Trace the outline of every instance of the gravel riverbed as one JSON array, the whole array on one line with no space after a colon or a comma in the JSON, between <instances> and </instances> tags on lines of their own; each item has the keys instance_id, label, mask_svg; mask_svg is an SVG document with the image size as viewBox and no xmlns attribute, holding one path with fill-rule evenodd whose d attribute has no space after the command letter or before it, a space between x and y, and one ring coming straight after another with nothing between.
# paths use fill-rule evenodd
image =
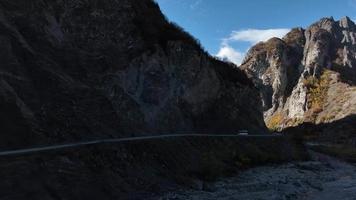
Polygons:
<instances>
[{"instance_id":1,"label":"gravel riverbed","mask_svg":"<svg viewBox=\"0 0 356 200\"><path fill-rule=\"evenodd\" d=\"M275 166L268 166L258 167L242 172L238 176L221 180L211 185L208 189L202 190L181 190L168 193L163 196L156 198L160 200L252 200L289 200L293 199L314 200L356 200L356 169L355 165L349 164L319 153L312 153L312 161L291 163Z\"/></svg>"}]
</instances>

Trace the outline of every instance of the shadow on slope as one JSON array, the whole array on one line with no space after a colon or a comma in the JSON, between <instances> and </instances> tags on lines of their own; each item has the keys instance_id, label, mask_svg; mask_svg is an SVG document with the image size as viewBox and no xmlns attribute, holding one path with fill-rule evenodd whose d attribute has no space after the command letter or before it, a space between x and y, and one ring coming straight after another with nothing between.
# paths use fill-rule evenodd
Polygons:
<instances>
[{"instance_id":1,"label":"shadow on slope","mask_svg":"<svg viewBox=\"0 0 356 200\"><path fill-rule=\"evenodd\" d=\"M0 157L0 175L4 181L0 183L0 190L5 192L0 197L6 196L10 199L107 199L149 199L149 197L181 187L203 190L206 185L220 177L232 175L239 171L256 165L287 162L293 160L303 159L304 153L285 137L279 137L263 138L237 137L235 138L180 138L172 139L168 138L162 139L129 142L115 145L106 144L55 152L45 152L34 155L7 157Z\"/></svg>"},{"instance_id":2,"label":"shadow on slope","mask_svg":"<svg viewBox=\"0 0 356 200\"><path fill-rule=\"evenodd\" d=\"M343 144L356 145L356 115L351 115L339 120L328 123L318 124L308 123L304 123L296 127L291 127L284 130L283 132L287 134L301 134L306 140L311 141L325 142L330 143L339 144Z\"/></svg>"},{"instance_id":3,"label":"shadow on slope","mask_svg":"<svg viewBox=\"0 0 356 200\"><path fill-rule=\"evenodd\" d=\"M339 66L341 65L334 64L332 70L333 70L339 73L341 78L342 82L346 83L352 86L356 86L356 70L353 68L348 67L344 66Z\"/></svg>"}]
</instances>

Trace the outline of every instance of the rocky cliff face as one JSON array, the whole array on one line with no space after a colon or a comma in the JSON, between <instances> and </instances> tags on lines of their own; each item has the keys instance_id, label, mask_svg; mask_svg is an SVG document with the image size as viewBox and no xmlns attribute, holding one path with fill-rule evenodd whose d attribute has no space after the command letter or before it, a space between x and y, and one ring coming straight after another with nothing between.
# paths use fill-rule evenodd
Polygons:
<instances>
[{"instance_id":1,"label":"rocky cliff face","mask_svg":"<svg viewBox=\"0 0 356 200\"><path fill-rule=\"evenodd\" d=\"M356 91L355 87L356 81L356 25L347 16L336 22L333 18L324 18L313 24L305 30L300 28L294 29L282 39L273 38L266 42L257 44L250 50L241 67L253 81L256 86L260 91L260 95L263 101L263 106L266 124L272 129L280 129L289 126L293 126L304 122L323 123L335 121L356 113Z\"/></svg>"},{"instance_id":2,"label":"rocky cliff face","mask_svg":"<svg viewBox=\"0 0 356 200\"><path fill-rule=\"evenodd\" d=\"M96 0L58 0L50 1L2 0L0 4L0 108L0 126L1 138L0 147L19 146L41 143L108 137L130 136L134 134L170 133L200 131L227 131L242 128L257 132L265 131L258 95L252 84L241 71L226 63L215 60L202 50L194 38L173 24L167 21L160 11L158 6L151 0L108 0L104 2Z\"/></svg>"}]
</instances>

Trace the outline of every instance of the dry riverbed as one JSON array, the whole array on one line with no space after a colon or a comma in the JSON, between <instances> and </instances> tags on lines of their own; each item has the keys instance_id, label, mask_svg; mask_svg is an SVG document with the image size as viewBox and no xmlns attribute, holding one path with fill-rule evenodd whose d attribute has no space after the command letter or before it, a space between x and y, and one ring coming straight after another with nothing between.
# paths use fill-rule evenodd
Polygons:
<instances>
[{"instance_id":1,"label":"dry riverbed","mask_svg":"<svg viewBox=\"0 0 356 200\"><path fill-rule=\"evenodd\" d=\"M294 199L317 200L356 200L356 166L343 162L331 157L316 153L312 153L313 161L292 163L278 166L269 166L253 168L242 173L235 177L226 179L216 182L213 186L211 185L205 190L184 190L172 192L156 199L163 200L253 200L281 200Z\"/></svg>"}]
</instances>

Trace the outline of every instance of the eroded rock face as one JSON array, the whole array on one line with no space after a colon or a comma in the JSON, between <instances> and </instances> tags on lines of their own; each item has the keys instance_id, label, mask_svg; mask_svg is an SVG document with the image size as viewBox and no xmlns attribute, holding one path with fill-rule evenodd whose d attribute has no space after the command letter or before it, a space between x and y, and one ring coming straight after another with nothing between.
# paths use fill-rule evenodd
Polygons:
<instances>
[{"instance_id":1,"label":"eroded rock face","mask_svg":"<svg viewBox=\"0 0 356 200\"><path fill-rule=\"evenodd\" d=\"M330 67L331 63L330 52L331 40L331 36L328 30L331 30L333 22L329 19L323 19L318 23L314 24L305 31L306 42L304 50L304 55L303 59L302 64L305 68L305 72L304 76L312 75L313 76L320 76L321 70L325 67Z\"/></svg>"},{"instance_id":2,"label":"eroded rock face","mask_svg":"<svg viewBox=\"0 0 356 200\"><path fill-rule=\"evenodd\" d=\"M269 117L281 107L283 107L286 101L286 96L291 94L293 86L297 80L296 77L300 76L302 69L299 62L302 55L301 51L304 44L303 29L295 29L286 36L284 40L273 38L266 42L258 44L250 50L241 67L253 81L256 86L260 91L263 102L263 106L265 113L265 117Z\"/></svg>"},{"instance_id":3,"label":"eroded rock face","mask_svg":"<svg viewBox=\"0 0 356 200\"><path fill-rule=\"evenodd\" d=\"M350 105L355 106L352 100L355 82L356 46L355 38L356 34L356 25L347 16L336 22L333 18L324 18L313 24L305 30L301 29L294 29L282 39L272 39L266 42L258 44L250 50L245 60L241 67L253 81L256 87L260 89L260 94L264 103L265 120L268 124L271 120L281 128L305 121L311 121L317 123L328 122L339 119L341 115L346 116L354 114L353 109L344 109L344 105ZM331 90L338 88L343 88L348 84L346 92L340 92L340 95L346 95L343 102L339 101L335 102L337 98ZM279 45L275 45L277 40Z\"/></svg>"},{"instance_id":4,"label":"eroded rock face","mask_svg":"<svg viewBox=\"0 0 356 200\"><path fill-rule=\"evenodd\" d=\"M266 43L261 43L257 45L252 49L251 49L246 58L244 63L250 67L245 69L247 70L250 77L258 77L258 79L253 79L257 87L262 91L261 94L263 105L264 110L272 109L272 113L279 104L281 100L280 98L284 91L286 87L286 71L284 66L286 65L286 46L284 42L276 38L275 38Z\"/></svg>"},{"instance_id":5,"label":"eroded rock face","mask_svg":"<svg viewBox=\"0 0 356 200\"><path fill-rule=\"evenodd\" d=\"M0 2L0 106L4 108L0 114L1 147L31 145L35 143L43 143L96 138L130 136L136 134L152 134L200 131L224 131L242 128L262 133L265 129L256 90L243 73L235 67L212 58L204 52L191 36L166 20L155 3L150 0L108 0L104 2L96 0L74 0L70 1L58 0L47 2L39 0L30 1L22 0L5 0Z\"/></svg>"}]
</instances>

